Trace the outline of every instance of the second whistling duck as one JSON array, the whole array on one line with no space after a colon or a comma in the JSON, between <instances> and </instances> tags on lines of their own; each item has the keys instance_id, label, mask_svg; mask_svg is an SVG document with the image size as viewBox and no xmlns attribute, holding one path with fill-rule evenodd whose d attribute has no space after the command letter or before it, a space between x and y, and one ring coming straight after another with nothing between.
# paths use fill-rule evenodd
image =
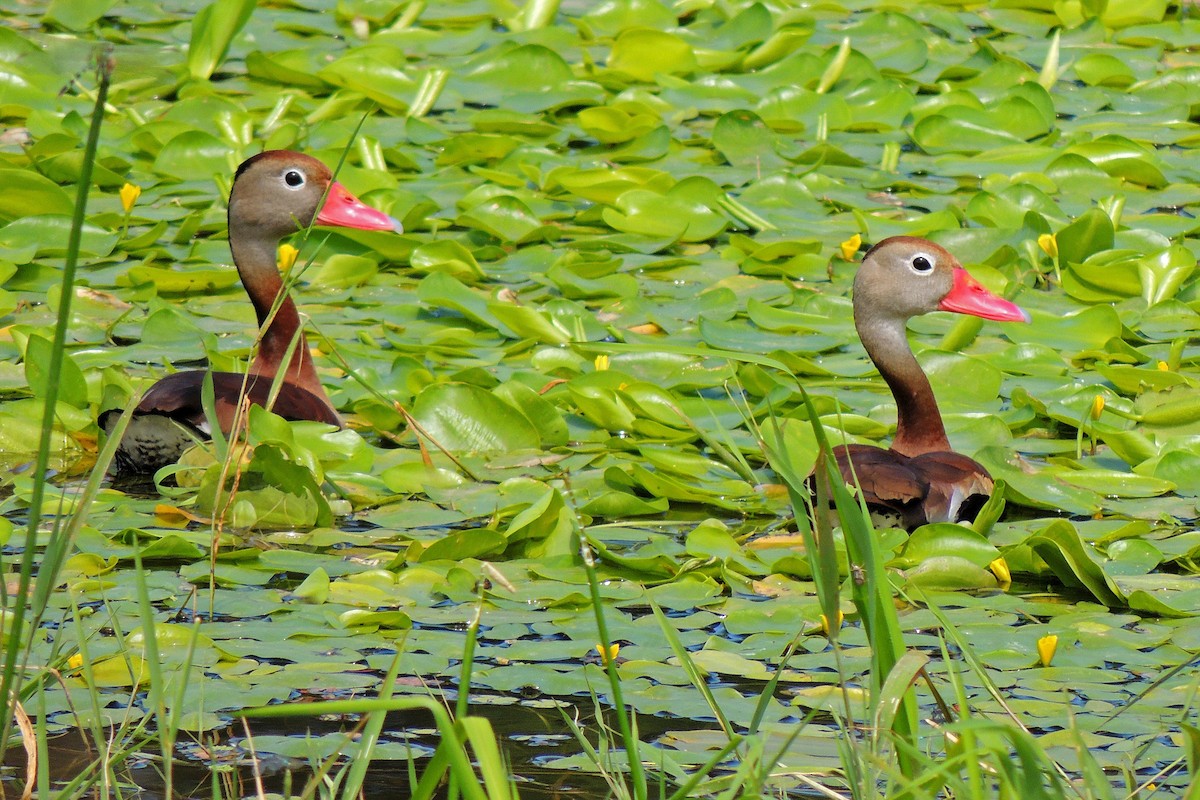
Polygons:
<instances>
[{"instance_id":1,"label":"second whistling duck","mask_svg":"<svg viewBox=\"0 0 1200 800\"><path fill-rule=\"evenodd\" d=\"M939 310L968 314L990 320L1028 322L1030 318L1020 307L992 293L976 281L947 250L929 241L901 235L883 240L868 251L854 279L853 308L855 326L866 352L893 393L897 407L897 431L890 449L854 444L834 448L833 452L844 479L853 486L856 477L869 508L897 517L910 530L928 522L955 522L973 519L992 492L994 482L985 468L973 459L952 451L930 382L914 356L907 339L906 326L910 318Z\"/></svg>"},{"instance_id":2,"label":"second whistling duck","mask_svg":"<svg viewBox=\"0 0 1200 800\"><path fill-rule=\"evenodd\" d=\"M262 328L279 293L286 291L276 262L280 239L313 224L402 233L401 223L375 208L368 207L333 179L330 170L317 159L298 153L278 150L260 153L243 162L236 172L228 203L228 236L233 259ZM236 373L212 372L217 420L223 433L230 434L243 387L249 403L266 406L276 373L285 372L272 411L289 420L313 420L339 426L343 423L320 382L301 328L301 321L294 301L286 294L265 330L247 377ZM136 406L113 461L117 473L150 473L176 461L185 449L212 434L200 400L206 370L171 373L153 385ZM120 411L107 411L99 422L107 432L113 428ZM294 349L289 363L282 363L294 340Z\"/></svg>"}]
</instances>

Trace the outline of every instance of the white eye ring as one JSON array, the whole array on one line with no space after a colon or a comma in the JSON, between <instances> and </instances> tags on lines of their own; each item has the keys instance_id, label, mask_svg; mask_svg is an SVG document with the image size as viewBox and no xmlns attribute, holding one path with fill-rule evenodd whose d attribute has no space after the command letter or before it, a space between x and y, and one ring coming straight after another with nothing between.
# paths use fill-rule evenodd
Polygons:
<instances>
[{"instance_id":1,"label":"white eye ring","mask_svg":"<svg viewBox=\"0 0 1200 800\"><path fill-rule=\"evenodd\" d=\"M934 259L929 255L922 253L918 253L909 260L909 265L913 272L920 275L926 275L932 272L934 268Z\"/></svg>"},{"instance_id":2,"label":"white eye ring","mask_svg":"<svg viewBox=\"0 0 1200 800\"><path fill-rule=\"evenodd\" d=\"M284 182L288 189L297 190L303 188L306 182L304 174L300 171L296 169L288 169L282 176Z\"/></svg>"}]
</instances>

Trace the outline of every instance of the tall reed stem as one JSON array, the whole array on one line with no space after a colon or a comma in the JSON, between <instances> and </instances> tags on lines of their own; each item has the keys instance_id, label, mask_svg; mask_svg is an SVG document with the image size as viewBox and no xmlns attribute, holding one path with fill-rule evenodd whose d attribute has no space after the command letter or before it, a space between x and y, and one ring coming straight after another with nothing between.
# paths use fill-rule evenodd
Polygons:
<instances>
[{"instance_id":1,"label":"tall reed stem","mask_svg":"<svg viewBox=\"0 0 1200 800\"><path fill-rule=\"evenodd\" d=\"M97 72L98 88L80 170L77 194L68 241L50 361L46 368L48 375L26 536L17 587L11 609L0 582L0 595L5 611L11 613L11 623L5 626L9 633L3 649L3 673L0 677L0 695L6 708L0 741L7 741L14 717L8 711L15 697L19 673L24 671L25 660L18 666L18 651L25 640L26 608L37 545L37 536L41 520L53 425L58 398L67 329L71 316L74 283L81 242L81 235L103 116L114 63L109 45L97 53ZM39 580L53 580L53 575L39 575ZM34 609L35 618L40 616L41 609Z\"/></svg>"}]
</instances>

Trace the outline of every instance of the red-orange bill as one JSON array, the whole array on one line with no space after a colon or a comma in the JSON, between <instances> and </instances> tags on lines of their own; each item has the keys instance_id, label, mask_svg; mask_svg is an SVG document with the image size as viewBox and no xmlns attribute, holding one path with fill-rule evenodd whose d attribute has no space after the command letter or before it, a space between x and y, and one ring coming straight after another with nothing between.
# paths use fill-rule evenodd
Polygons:
<instances>
[{"instance_id":1,"label":"red-orange bill","mask_svg":"<svg viewBox=\"0 0 1200 800\"><path fill-rule=\"evenodd\" d=\"M384 230L402 233L403 229L400 222L381 211L366 205L339 183L335 181L329 188L325 203L317 215L317 224L346 227L366 230Z\"/></svg>"},{"instance_id":2,"label":"red-orange bill","mask_svg":"<svg viewBox=\"0 0 1200 800\"><path fill-rule=\"evenodd\" d=\"M965 269L955 268L953 274L953 286L950 292L944 297L939 305L939 309L981 317L989 320L1030 322L1030 316L1022 308L1011 302L992 293L969 274Z\"/></svg>"}]
</instances>

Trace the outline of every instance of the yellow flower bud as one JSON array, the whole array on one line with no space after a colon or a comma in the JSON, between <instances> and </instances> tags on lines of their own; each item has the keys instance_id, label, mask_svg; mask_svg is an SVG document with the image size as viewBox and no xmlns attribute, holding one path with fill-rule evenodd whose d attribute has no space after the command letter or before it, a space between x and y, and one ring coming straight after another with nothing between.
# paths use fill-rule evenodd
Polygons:
<instances>
[{"instance_id":1,"label":"yellow flower bud","mask_svg":"<svg viewBox=\"0 0 1200 800\"><path fill-rule=\"evenodd\" d=\"M840 629L844 620L844 613L839 609L836 616L836 626L831 626L827 617L823 612L820 617L822 631L826 636L830 635L832 629Z\"/></svg>"},{"instance_id":2,"label":"yellow flower bud","mask_svg":"<svg viewBox=\"0 0 1200 800\"><path fill-rule=\"evenodd\" d=\"M1169 371L1170 367L1168 363L1160 360L1156 365L1157 370L1162 371Z\"/></svg>"},{"instance_id":3,"label":"yellow flower bud","mask_svg":"<svg viewBox=\"0 0 1200 800\"><path fill-rule=\"evenodd\" d=\"M83 656L79 652L69 657L67 664L68 668L73 669L77 669L81 667L83 663Z\"/></svg>"},{"instance_id":4,"label":"yellow flower bud","mask_svg":"<svg viewBox=\"0 0 1200 800\"><path fill-rule=\"evenodd\" d=\"M608 370L610 366L610 357L606 354L596 355L594 362L595 371L601 371Z\"/></svg>"},{"instance_id":5,"label":"yellow flower bud","mask_svg":"<svg viewBox=\"0 0 1200 800\"><path fill-rule=\"evenodd\" d=\"M277 261L278 267L281 273L285 275L291 270L295 263L298 255L298 250L289 244L280 244L278 252Z\"/></svg>"},{"instance_id":6,"label":"yellow flower bud","mask_svg":"<svg viewBox=\"0 0 1200 800\"><path fill-rule=\"evenodd\" d=\"M119 196L125 213L129 214L141 193L141 187L130 183L125 183L119 191Z\"/></svg>"},{"instance_id":7,"label":"yellow flower bud","mask_svg":"<svg viewBox=\"0 0 1200 800\"><path fill-rule=\"evenodd\" d=\"M1049 666L1051 663L1056 651L1058 639L1056 635L1050 634L1040 638L1037 643L1037 648L1040 661L1043 666Z\"/></svg>"},{"instance_id":8,"label":"yellow flower bud","mask_svg":"<svg viewBox=\"0 0 1200 800\"><path fill-rule=\"evenodd\" d=\"M1090 415L1093 420L1098 420L1105 406L1105 397L1101 394L1097 394L1092 402L1090 410Z\"/></svg>"},{"instance_id":9,"label":"yellow flower bud","mask_svg":"<svg viewBox=\"0 0 1200 800\"><path fill-rule=\"evenodd\" d=\"M616 643L606 646L598 642L595 646L596 651L599 653L602 663L607 665L616 659L619 652L620 645Z\"/></svg>"},{"instance_id":10,"label":"yellow flower bud","mask_svg":"<svg viewBox=\"0 0 1200 800\"><path fill-rule=\"evenodd\" d=\"M1001 585L1006 587L1010 585L1012 581L1010 570L1005 559L1002 557L995 560L989 564L989 570L994 574Z\"/></svg>"},{"instance_id":11,"label":"yellow flower bud","mask_svg":"<svg viewBox=\"0 0 1200 800\"><path fill-rule=\"evenodd\" d=\"M1052 258L1057 258L1058 252L1056 237L1054 234L1043 234L1038 237L1038 245L1044 252Z\"/></svg>"},{"instance_id":12,"label":"yellow flower bud","mask_svg":"<svg viewBox=\"0 0 1200 800\"><path fill-rule=\"evenodd\" d=\"M856 233L848 239L842 242L839 246L842 257L847 261L852 260L854 256L858 251L862 243L862 236Z\"/></svg>"}]
</instances>

